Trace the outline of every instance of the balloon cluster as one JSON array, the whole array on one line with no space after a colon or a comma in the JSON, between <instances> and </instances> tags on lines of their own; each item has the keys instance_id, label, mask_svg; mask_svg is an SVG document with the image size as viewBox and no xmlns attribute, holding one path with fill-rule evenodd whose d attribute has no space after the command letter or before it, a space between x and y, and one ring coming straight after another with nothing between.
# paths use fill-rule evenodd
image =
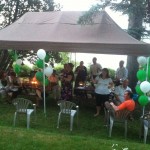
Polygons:
<instances>
[{"instance_id":1,"label":"balloon cluster","mask_svg":"<svg viewBox=\"0 0 150 150\"><path fill-rule=\"evenodd\" d=\"M49 83L48 77L53 73L53 68L50 66L49 66L45 68L44 65L45 67L45 62L49 62L50 55L49 57L48 53L47 55L45 51L46 50L40 49L37 51L37 55L39 59L36 61L36 64L38 68L43 69L43 71L44 72L39 71L35 73L37 74L35 75L37 80L41 83L44 84L43 81L43 72L44 74L46 76L45 81L45 85L46 87Z\"/></svg>"},{"instance_id":2,"label":"balloon cluster","mask_svg":"<svg viewBox=\"0 0 150 150\"><path fill-rule=\"evenodd\" d=\"M150 84L149 80L150 78L150 69L149 58L143 57L145 56L141 56L137 58L137 60L139 64L139 69L136 75L138 79L138 83L135 88L136 90L136 92L139 96L138 101L140 105L145 106L150 102L149 100Z\"/></svg>"}]
</instances>

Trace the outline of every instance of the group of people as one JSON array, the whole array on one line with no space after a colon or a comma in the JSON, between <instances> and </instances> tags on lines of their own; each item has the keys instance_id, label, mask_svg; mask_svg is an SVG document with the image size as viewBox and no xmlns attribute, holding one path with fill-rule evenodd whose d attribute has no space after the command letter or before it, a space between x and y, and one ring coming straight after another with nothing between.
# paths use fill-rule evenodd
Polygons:
<instances>
[{"instance_id":1,"label":"group of people","mask_svg":"<svg viewBox=\"0 0 150 150\"><path fill-rule=\"evenodd\" d=\"M73 86L74 76L73 69L74 65L71 63L66 63L68 64L64 64L64 68L62 69L60 74L58 75L54 69L52 75L48 77L49 82L50 80L50 85L46 87L46 91L45 95L48 96L48 92L51 90L53 93L53 95L54 99L59 100L66 100L70 101L72 100ZM36 89L37 97L38 95L37 100L37 105L40 105L40 103L43 98L43 93L42 89ZM58 81L60 80L61 84L61 86Z\"/></svg>"},{"instance_id":2,"label":"group of people","mask_svg":"<svg viewBox=\"0 0 150 150\"><path fill-rule=\"evenodd\" d=\"M12 99L16 98L19 93L21 92L22 88L21 82L19 78L17 77L15 72L11 71L7 72L1 71L0 80L0 94L3 96L7 96L5 95L9 96L9 99L7 99L8 104L9 103L11 103Z\"/></svg>"},{"instance_id":3,"label":"group of people","mask_svg":"<svg viewBox=\"0 0 150 150\"><path fill-rule=\"evenodd\" d=\"M119 63L119 67L116 71L115 77L115 81L112 80L109 75L109 70L106 68L101 69L101 66L98 64L94 63L96 59L97 58L93 58L93 64L90 68L94 68L95 71L92 72L92 69L91 72L93 76L92 77L92 82L94 83L95 87L96 108L96 112L94 115L95 117L99 115L100 114L100 110L105 107L105 108L107 107L108 109L108 103L114 110L114 111L126 109L130 111L133 111L135 107L135 103L133 99L132 98L132 91L130 87L128 87L129 82L127 78L128 76L128 71L124 66L124 61L121 60ZM110 98L110 94L113 90L114 98L113 96L113 100L111 96L111 102L109 103ZM94 65L96 67L93 67ZM96 68L97 65L97 70ZM92 73L94 72L96 73Z\"/></svg>"},{"instance_id":4,"label":"group of people","mask_svg":"<svg viewBox=\"0 0 150 150\"><path fill-rule=\"evenodd\" d=\"M94 90L96 102L96 112L94 115L95 117L99 115L101 110L101 109L105 107L105 103L109 101L110 97L110 92L114 89L113 94L114 92L114 97L111 103L109 104L115 109L113 110L121 109L125 107L128 109L128 105L125 100L132 100L131 98L132 92L131 88L128 87L129 82L127 78L128 78L128 72L126 68L124 66L124 61L121 60L119 63L119 67L116 71L115 77L115 81L112 80L109 75L109 70L106 68L102 68L102 67L98 62L97 64L97 59L95 56L92 60L93 62L91 66L90 67L90 82L91 80L93 87L94 85ZM84 65L84 61L81 61L79 66L75 67L75 72L73 72L74 65L71 63L64 64L64 67L59 75L57 75L55 69L52 75L48 78L50 82L50 86L53 93L55 99L58 99L72 101L73 91L73 81L75 80L75 88L86 83L87 77L88 76L87 69ZM20 80L19 79L14 72L9 72L8 74L4 73L1 74L0 79L0 93L5 92L9 95L10 95L12 99L16 97L18 93L20 93L21 89L22 89ZM42 90L38 89L36 89L37 96L41 101L43 95ZM134 109L134 102L133 102L129 104L131 105L132 103L132 109ZM61 85L61 87L58 82L60 79ZM76 74L76 79L75 77Z\"/></svg>"},{"instance_id":5,"label":"group of people","mask_svg":"<svg viewBox=\"0 0 150 150\"><path fill-rule=\"evenodd\" d=\"M99 115L101 110L101 109L105 107L105 102L108 102L110 98L110 93L113 88L114 97L111 103L110 103L114 108L118 107L120 109L124 108L123 107L123 106L128 108L128 105L124 105L126 104L126 100L128 99L132 100L131 95L132 97L132 91L130 87L128 87L129 82L127 78L128 76L128 71L124 66L124 61L121 60L119 63L119 67L116 71L115 78L115 80L112 80L109 75L109 70L106 68L102 68L102 67L98 62L97 64L97 59L95 56L92 61L93 61L92 65L90 67L90 79L92 83L93 86L94 84L94 90L96 102L96 112L94 115L95 117ZM67 64L64 65L64 68L61 73L61 97L59 97L63 100L67 100L71 101L72 100L73 86L74 74L76 75L75 82L75 88L82 85L85 85L87 78L88 72L87 74L87 69L84 65L84 61L81 61L79 66L75 67L75 71L73 74L73 66L71 63ZM131 103L133 107L131 108L135 108L134 101ZM73 93L76 94L76 92Z\"/></svg>"}]
</instances>

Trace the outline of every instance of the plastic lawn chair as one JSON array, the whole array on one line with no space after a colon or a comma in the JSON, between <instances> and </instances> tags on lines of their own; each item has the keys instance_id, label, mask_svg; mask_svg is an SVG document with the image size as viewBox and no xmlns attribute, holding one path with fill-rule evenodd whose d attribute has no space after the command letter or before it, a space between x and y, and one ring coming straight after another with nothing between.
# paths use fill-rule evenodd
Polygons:
<instances>
[{"instance_id":1,"label":"plastic lawn chair","mask_svg":"<svg viewBox=\"0 0 150 150\"><path fill-rule=\"evenodd\" d=\"M25 114L27 117L27 129L29 129L30 123L30 115L34 112L35 115L36 113L36 104L33 104L30 100L22 98L17 98L13 100L13 104L15 105L16 109L15 113L14 114L14 127L16 123L17 114ZM30 105L32 108L29 108Z\"/></svg>"},{"instance_id":2,"label":"plastic lawn chair","mask_svg":"<svg viewBox=\"0 0 150 150\"><path fill-rule=\"evenodd\" d=\"M66 115L70 116L70 131L72 131L73 127L74 116L77 114L77 121L78 123L78 119L79 105L78 107L75 103L68 101L67 101L61 100L63 101L58 101L58 103L57 103L60 108L60 113L59 111L58 117L57 128L59 128L60 121L61 117L61 115ZM74 108L76 109L73 109Z\"/></svg>"}]
</instances>

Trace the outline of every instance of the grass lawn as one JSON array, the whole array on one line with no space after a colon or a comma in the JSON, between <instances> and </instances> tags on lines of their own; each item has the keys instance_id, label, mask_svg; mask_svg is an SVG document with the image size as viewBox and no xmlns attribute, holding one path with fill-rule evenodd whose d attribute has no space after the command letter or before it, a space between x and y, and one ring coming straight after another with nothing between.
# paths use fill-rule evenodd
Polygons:
<instances>
[{"instance_id":1,"label":"grass lawn","mask_svg":"<svg viewBox=\"0 0 150 150\"><path fill-rule=\"evenodd\" d=\"M92 116L95 112L95 107L92 105L81 105L79 109L79 122L78 127L75 119L74 126L72 133L69 130L69 118L63 119L58 130L56 127L57 123L57 117L59 109L56 103L57 102L50 98L47 101L47 114L46 118L43 112L43 107L37 109L37 116L35 119L33 114L31 117L30 128L28 131L26 128L26 116L20 116L17 120L16 127L13 127L13 117L15 109L12 104L6 104L0 103L0 149L3 150L51 150L49 149L56 150L68 150L72 149L79 150L121 150L127 148L130 150L148 150L150 142L149 136L147 140L147 144L143 144L143 139L139 139L140 120L139 119L140 114L139 112L133 117L138 118L133 121L128 121L128 132L127 139L124 139L124 127L122 124L118 124L114 125L112 134L112 138L108 138L108 129L104 125L104 115L103 113L99 116L95 118Z\"/></svg>"}]
</instances>

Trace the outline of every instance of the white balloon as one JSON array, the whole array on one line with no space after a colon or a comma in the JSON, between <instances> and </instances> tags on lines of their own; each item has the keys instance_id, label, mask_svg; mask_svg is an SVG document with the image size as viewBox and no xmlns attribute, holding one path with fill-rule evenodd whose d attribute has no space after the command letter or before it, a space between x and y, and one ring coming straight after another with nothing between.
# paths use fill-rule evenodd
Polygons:
<instances>
[{"instance_id":1,"label":"white balloon","mask_svg":"<svg viewBox=\"0 0 150 150\"><path fill-rule=\"evenodd\" d=\"M22 64L22 60L21 59L17 59L16 62L16 64L21 65Z\"/></svg>"},{"instance_id":2,"label":"white balloon","mask_svg":"<svg viewBox=\"0 0 150 150\"><path fill-rule=\"evenodd\" d=\"M50 66L49 66L45 68L44 73L48 78L53 72L53 68Z\"/></svg>"},{"instance_id":3,"label":"white balloon","mask_svg":"<svg viewBox=\"0 0 150 150\"><path fill-rule=\"evenodd\" d=\"M42 60L44 60L44 59L46 55L46 54L45 50L41 49L40 48L37 52L37 56Z\"/></svg>"},{"instance_id":4,"label":"white balloon","mask_svg":"<svg viewBox=\"0 0 150 150\"><path fill-rule=\"evenodd\" d=\"M146 57L142 56L141 56L137 58L138 63L142 66L146 64L147 62L147 61Z\"/></svg>"},{"instance_id":5,"label":"white balloon","mask_svg":"<svg viewBox=\"0 0 150 150\"><path fill-rule=\"evenodd\" d=\"M146 93L150 91L150 83L148 81L144 81L140 84L140 88L143 93Z\"/></svg>"}]
</instances>

